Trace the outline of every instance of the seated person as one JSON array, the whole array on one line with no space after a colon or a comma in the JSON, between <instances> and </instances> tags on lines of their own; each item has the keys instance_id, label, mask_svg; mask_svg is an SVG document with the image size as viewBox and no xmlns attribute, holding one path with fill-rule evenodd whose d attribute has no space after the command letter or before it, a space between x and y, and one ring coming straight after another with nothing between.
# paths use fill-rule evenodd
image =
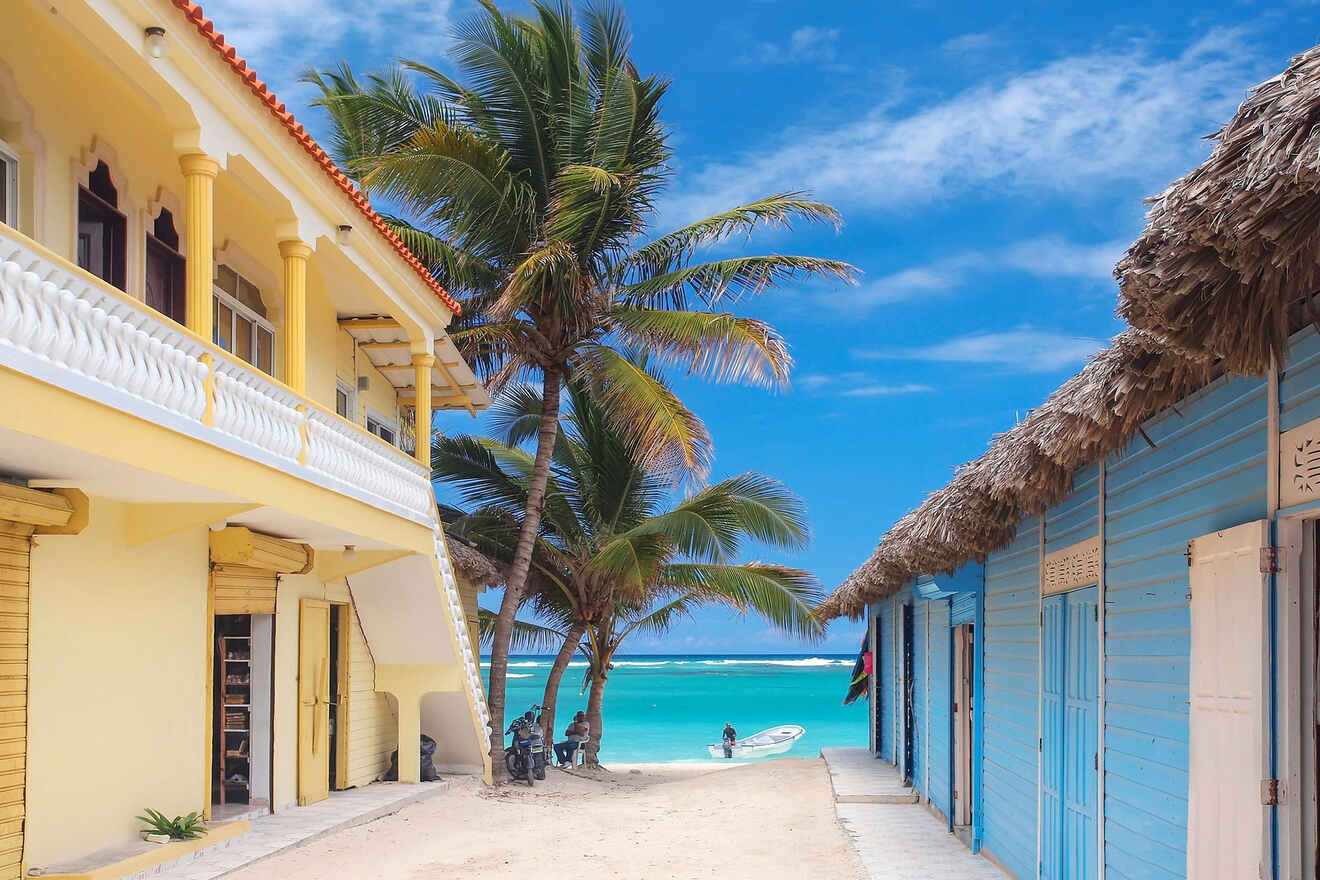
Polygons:
<instances>
[{"instance_id":1,"label":"seated person","mask_svg":"<svg viewBox=\"0 0 1320 880\"><path fill-rule=\"evenodd\" d=\"M566 730L566 741L554 744L554 750L560 767L565 767L571 762L574 752L589 739L590 727L583 712L579 710Z\"/></svg>"}]
</instances>

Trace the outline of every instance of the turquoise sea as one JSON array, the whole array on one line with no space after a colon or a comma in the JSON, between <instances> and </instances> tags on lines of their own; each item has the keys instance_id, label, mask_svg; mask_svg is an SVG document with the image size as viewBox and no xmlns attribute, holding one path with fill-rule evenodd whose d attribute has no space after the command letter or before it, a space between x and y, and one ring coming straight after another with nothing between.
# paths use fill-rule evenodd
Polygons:
<instances>
[{"instance_id":1,"label":"turquoise sea","mask_svg":"<svg viewBox=\"0 0 1320 880\"><path fill-rule=\"evenodd\" d=\"M856 655L818 654L782 655L634 655L617 657L605 693L602 763L665 762L710 760L706 744L718 741L725 721L731 722L742 737L786 722L803 726L807 732L784 757L815 757L823 746L865 746L868 738L866 700L842 706ZM516 655L510 660L507 713L520 713L541 700L551 657ZM584 663L572 662L560 688L556 720L556 740L574 711L586 709L586 695L581 693Z\"/></svg>"}]
</instances>

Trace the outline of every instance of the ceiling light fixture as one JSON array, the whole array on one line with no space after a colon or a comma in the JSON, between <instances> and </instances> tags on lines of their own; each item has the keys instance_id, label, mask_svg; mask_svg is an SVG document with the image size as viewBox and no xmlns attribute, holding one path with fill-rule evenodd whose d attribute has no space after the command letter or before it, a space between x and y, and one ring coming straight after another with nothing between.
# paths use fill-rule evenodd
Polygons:
<instances>
[{"instance_id":1,"label":"ceiling light fixture","mask_svg":"<svg viewBox=\"0 0 1320 880\"><path fill-rule=\"evenodd\" d=\"M159 26L146 27L144 32L145 38L145 51L152 59L160 59L164 57L167 49L166 36L166 30Z\"/></svg>"}]
</instances>

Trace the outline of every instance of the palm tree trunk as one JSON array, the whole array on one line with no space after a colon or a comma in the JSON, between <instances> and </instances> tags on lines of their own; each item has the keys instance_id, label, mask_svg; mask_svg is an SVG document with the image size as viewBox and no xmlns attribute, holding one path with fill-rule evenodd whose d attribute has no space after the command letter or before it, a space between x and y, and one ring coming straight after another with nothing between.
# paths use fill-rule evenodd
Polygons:
<instances>
[{"instance_id":1,"label":"palm tree trunk","mask_svg":"<svg viewBox=\"0 0 1320 880\"><path fill-rule=\"evenodd\" d=\"M599 765L599 751L603 736L603 695L606 679L604 669L592 669L590 694L588 698L587 719L590 726L590 740L587 745L585 763L593 765Z\"/></svg>"},{"instance_id":2,"label":"palm tree trunk","mask_svg":"<svg viewBox=\"0 0 1320 880\"><path fill-rule=\"evenodd\" d=\"M574 623L569 630L563 645L556 656L547 678L542 704L542 714L543 728L548 741L552 741L557 737L555 725L556 705L558 692L563 675L576 650L586 628L586 623Z\"/></svg>"},{"instance_id":3,"label":"palm tree trunk","mask_svg":"<svg viewBox=\"0 0 1320 880\"><path fill-rule=\"evenodd\" d=\"M543 400L537 449L528 487L527 502L515 552L493 634L487 702L490 714L490 752L494 774L502 779L506 773L504 761L504 743L507 663L513 624L523 596L523 592L530 566L533 547L539 528L552 455L557 438L562 374L558 367L546 367L543 374Z\"/></svg>"}]
</instances>

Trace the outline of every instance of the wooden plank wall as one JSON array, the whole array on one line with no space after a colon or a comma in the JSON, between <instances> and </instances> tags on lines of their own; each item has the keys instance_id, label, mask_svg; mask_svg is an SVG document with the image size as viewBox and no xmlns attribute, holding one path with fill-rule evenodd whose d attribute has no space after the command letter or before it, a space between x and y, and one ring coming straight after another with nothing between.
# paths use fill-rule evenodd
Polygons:
<instances>
[{"instance_id":1,"label":"wooden plank wall","mask_svg":"<svg viewBox=\"0 0 1320 880\"><path fill-rule=\"evenodd\" d=\"M30 585L30 554L32 526L0 520L0 880L17 880L23 876L23 831L25 815L25 788L27 725L29 589Z\"/></svg>"},{"instance_id":2,"label":"wooden plank wall","mask_svg":"<svg viewBox=\"0 0 1320 880\"><path fill-rule=\"evenodd\" d=\"M397 717L385 693L376 693L374 661L354 608L349 604L350 706L349 710L348 767L347 782L349 786L362 786L374 781L388 769L391 753L397 746Z\"/></svg>"}]
</instances>

